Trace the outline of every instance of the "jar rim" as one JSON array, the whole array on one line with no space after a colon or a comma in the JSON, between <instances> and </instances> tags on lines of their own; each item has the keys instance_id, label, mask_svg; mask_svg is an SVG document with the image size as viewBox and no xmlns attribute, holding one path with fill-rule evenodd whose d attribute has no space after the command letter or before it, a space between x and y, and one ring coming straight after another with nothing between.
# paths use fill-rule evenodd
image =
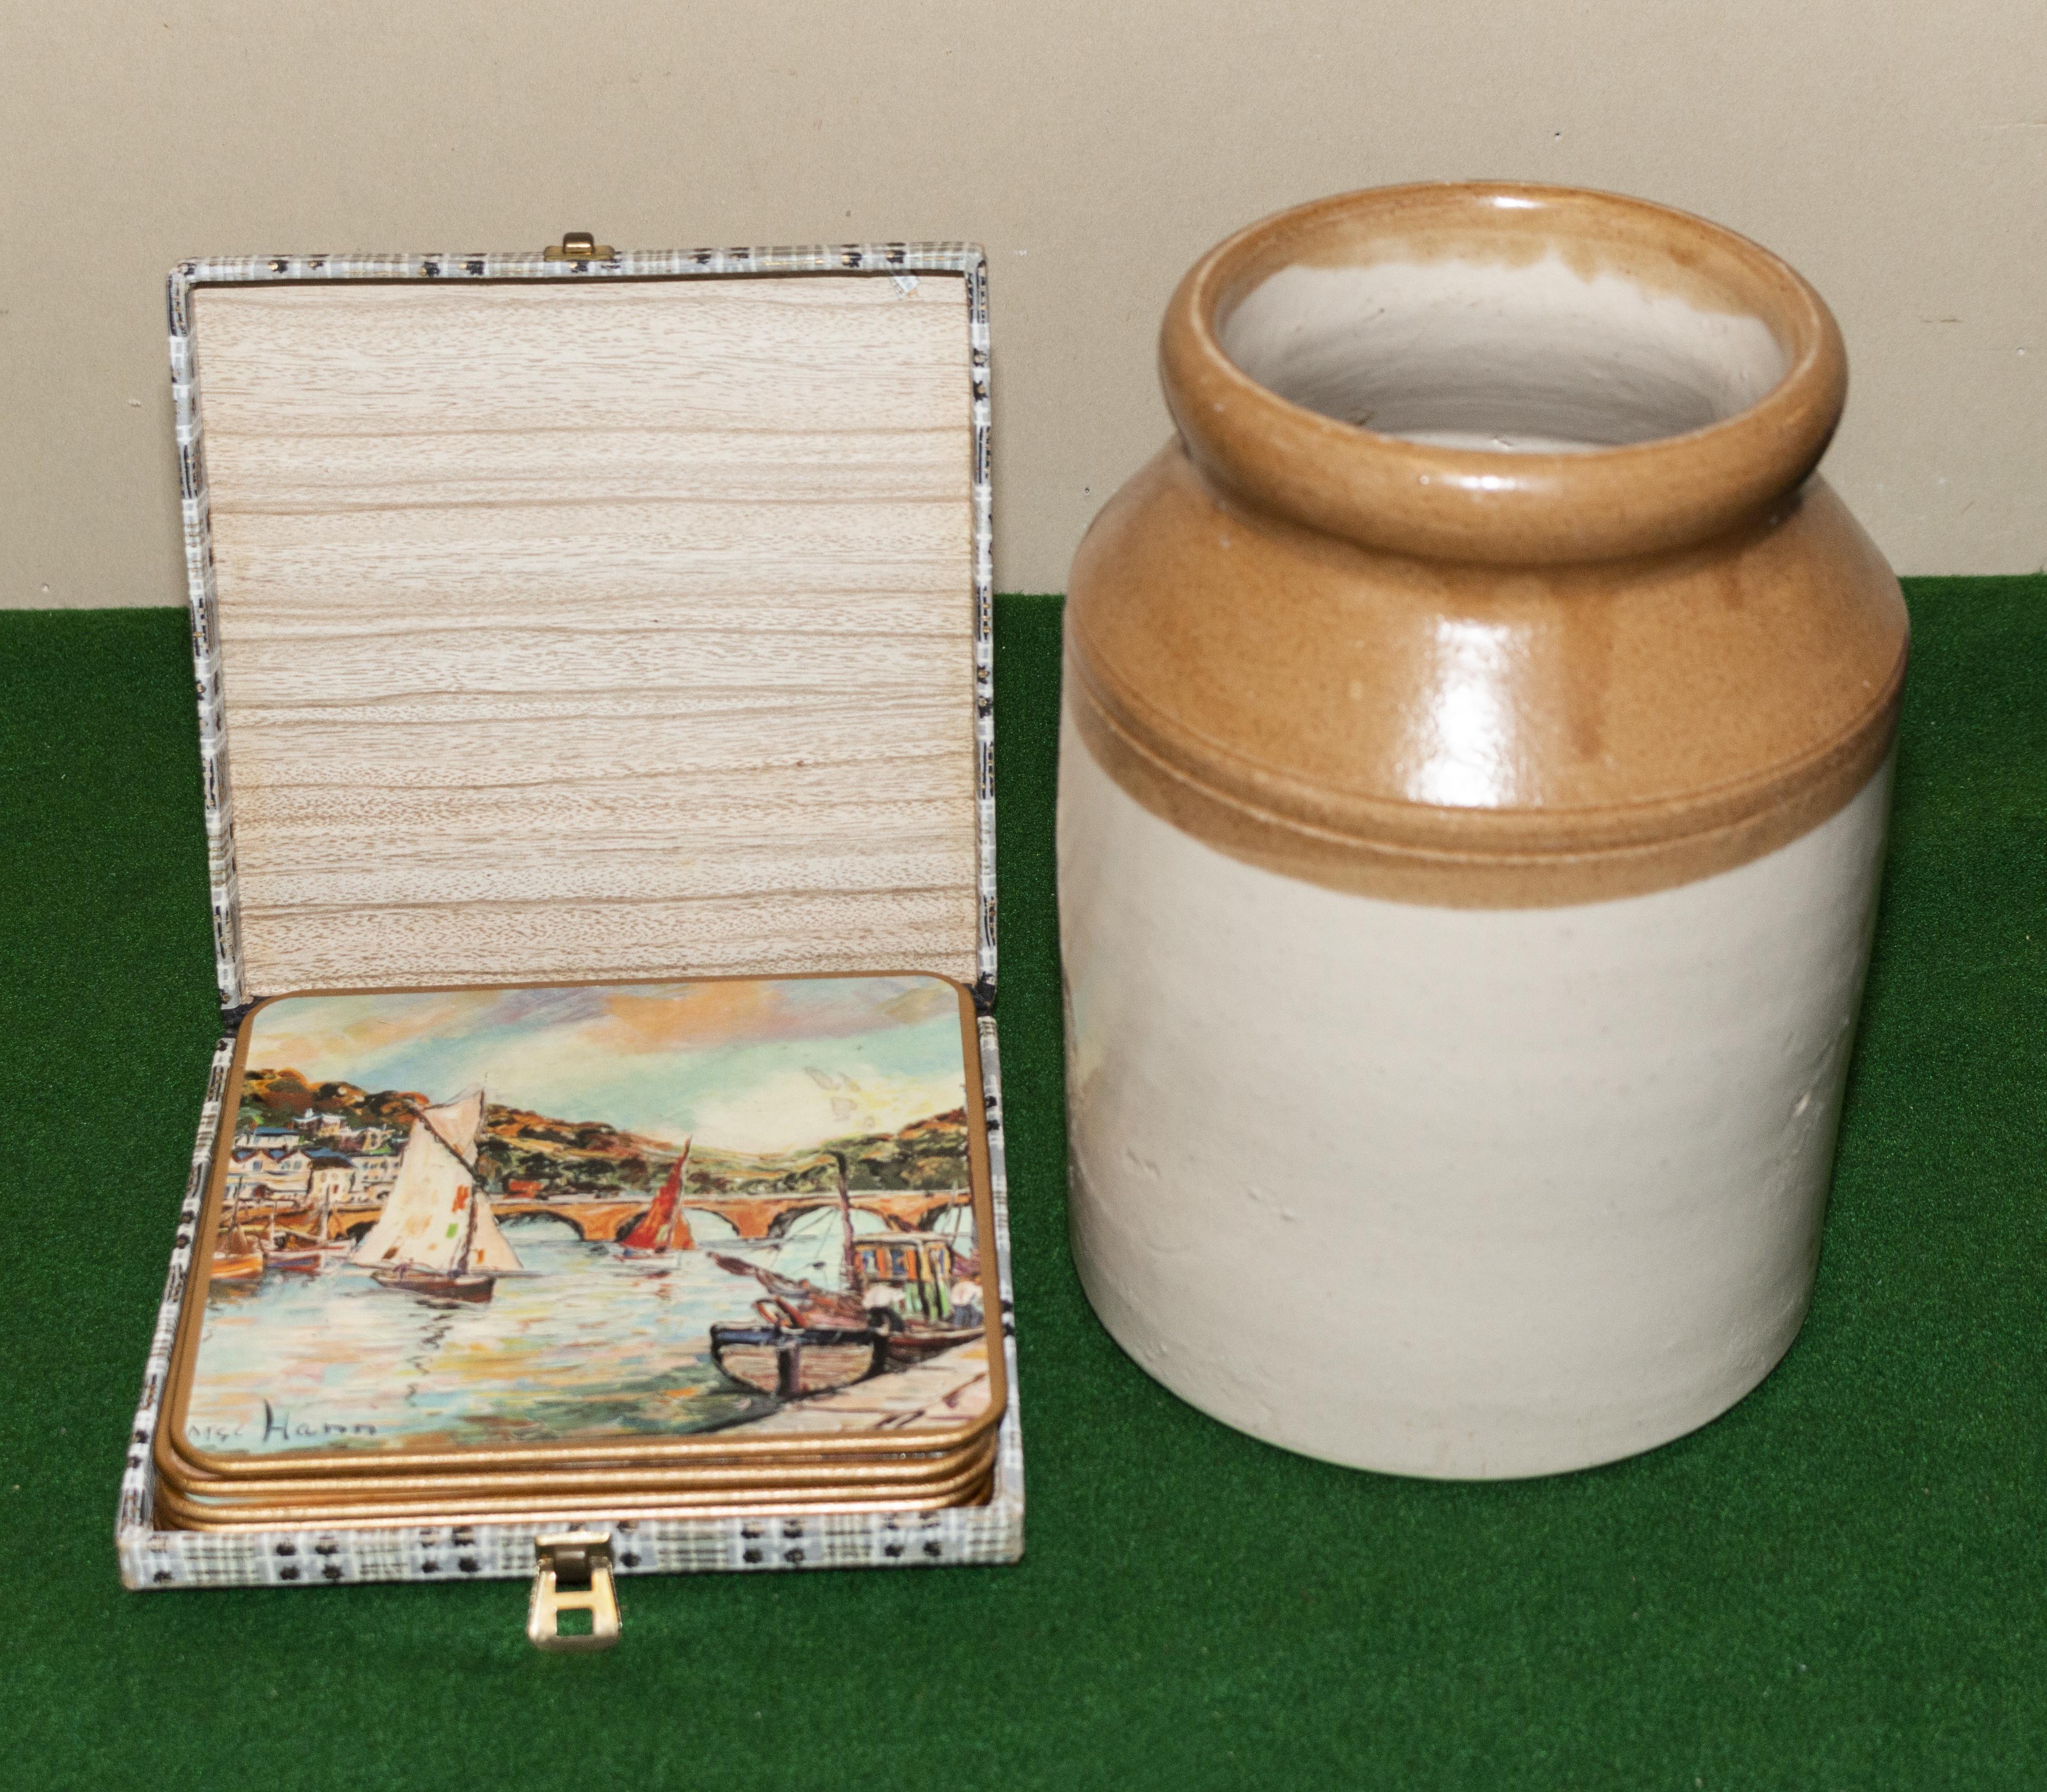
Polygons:
<instances>
[{"instance_id":1,"label":"jar rim","mask_svg":"<svg viewBox=\"0 0 2047 1792\"><path fill-rule=\"evenodd\" d=\"M1736 526L1796 490L1818 464L1846 398L1847 361L1837 323L1815 289L1781 258L1736 232L1678 210L1629 196L1565 187L1480 180L1364 189L1311 202L1256 221L1214 247L1187 273L1168 305L1160 339L1161 376L1168 404L1190 455L1210 478L1258 508L1375 551L1465 562L1536 564L1612 559L1677 550ZM1284 397L1244 370L1223 346L1221 331L1237 305L1269 277L1290 266L1366 266L1395 248L1432 260L1462 254L1523 261L1554 250L1581 273L1614 271L1646 288L1698 297L1762 322L1783 354L1783 373L1759 398L1730 416L1680 433L1571 452L1508 452L1422 442L1336 419Z\"/></svg>"}]
</instances>

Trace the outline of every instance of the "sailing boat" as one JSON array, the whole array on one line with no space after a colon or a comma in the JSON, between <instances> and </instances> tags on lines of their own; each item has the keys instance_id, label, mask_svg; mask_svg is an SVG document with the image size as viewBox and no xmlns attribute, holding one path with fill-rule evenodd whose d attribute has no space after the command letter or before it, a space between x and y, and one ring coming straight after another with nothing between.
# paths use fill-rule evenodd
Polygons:
<instances>
[{"instance_id":1,"label":"sailing boat","mask_svg":"<svg viewBox=\"0 0 2047 1792\"><path fill-rule=\"evenodd\" d=\"M691 1140L686 1136L679 1154L650 1209L620 1241L623 1256L628 1258L666 1255L671 1248L693 1249L695 1243L687 1221L680 1217L679 1201Z\"/></svg>"},{"instance_id":2,"label":"sailing boat","mask_svg":"<svg viewBox=\"0 0 2047 1792\"><path fill-rule=\"evenodd\" d=\"M484 1189L475 1154L484 1128L485 1097L481 1089L448 1104L418 1109L400 1161L398 1175L381 1216L346 1260L352 1266L367 1268L378 1284L426 1295L479 1302L490 1300L498 1276L528 1273L497 1224Z\"/></svg>"}]
</instances>

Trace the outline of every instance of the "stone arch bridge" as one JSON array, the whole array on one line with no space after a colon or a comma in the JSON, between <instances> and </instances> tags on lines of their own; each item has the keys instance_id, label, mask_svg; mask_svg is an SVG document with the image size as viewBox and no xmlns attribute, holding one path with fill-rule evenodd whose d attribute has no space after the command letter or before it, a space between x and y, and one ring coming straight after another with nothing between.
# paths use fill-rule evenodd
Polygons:
<instances>
[{"instance_id":1,"label":"stone arch bridge","mask_svg":"<svg viewBox=\"0 0 2047 1792\"><path fill-rule=\"evenodd\" d=\"M491 1210L501 1220L542 1217L565 1225L586 1241L613 1242L623 1237L649 1209L648 1197L564 1197L550 1200L493 1198ZM763 1240L780 1237L803 1213L836 1206L836 1194L819 1190L689 1200L682 1205L684 1217L700 1213L720 1216L730 1223L741 1239ZM849 1197L853 1207L881 1214L896 1230L923 1230L942 1211L970 1201L970 1190L855 1192ZM317 1213L311 1204L271 1207L258 1202L244 1202L240 1211L244 1226L264 1227L273 1215L279 1225L309 1230ZM334 1203L329 1215L335 1234L360 1237L382 1213L383 1202L358 1199Z\"/></svg>"}]
</instances>

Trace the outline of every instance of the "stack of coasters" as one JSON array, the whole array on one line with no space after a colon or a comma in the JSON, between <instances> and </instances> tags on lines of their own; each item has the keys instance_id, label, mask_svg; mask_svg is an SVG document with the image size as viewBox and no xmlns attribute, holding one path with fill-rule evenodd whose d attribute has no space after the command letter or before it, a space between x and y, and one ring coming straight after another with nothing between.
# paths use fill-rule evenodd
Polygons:
<instances>
[{"instance_id":1,"label":"stack of coasters","mask_svg":"<svg viewBox=\"0 0 2047 1792\"><path fill-rule=\"evenodd\" d=\"M608 1555L621 1573L1009 1562L1022 1551L1023 1502L996 1047L988 322L982 255L958 243L623 253L575 237L546 253L278 257L183 263L170 280L171 339L222 1024L123 1480L117 1541L135 1588L537 1576Z\"/></svg>"},{"instance_id":2,"label":"stack of coasters","mask_svg":"<svg viewBox=\"0 0 2047 1792\"><path fill-rule=\"evenodd\" d=\"M217 1143L155 1451L162 1520L199 1531L579 1515L592 1509L650 1515L913 1511L986 1501L1005 1391L986 1132L969 993L935 976L867 976L298 996L261 1003L241 1024L231 1075L237 1118Z\"/></svg>"}]
</instances>

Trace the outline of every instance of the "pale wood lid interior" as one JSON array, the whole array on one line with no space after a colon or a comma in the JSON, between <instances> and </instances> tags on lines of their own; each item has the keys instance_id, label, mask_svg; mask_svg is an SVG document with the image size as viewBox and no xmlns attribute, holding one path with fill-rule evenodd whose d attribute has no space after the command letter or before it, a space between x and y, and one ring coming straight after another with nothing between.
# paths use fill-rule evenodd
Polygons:
<instances>
[{"instance_id":1,"label":"pale wood lid interior","mask_svg":"<svg viewBox=\"0 0 2047 1792\"><path fill-rule=\"evenodd\" d=\"M211 507L246 991L913 967L973 981L977 931L971 365L965 281L926 276L222 287L195 293L194 332Z\"/></svg>"}]
</instances>

